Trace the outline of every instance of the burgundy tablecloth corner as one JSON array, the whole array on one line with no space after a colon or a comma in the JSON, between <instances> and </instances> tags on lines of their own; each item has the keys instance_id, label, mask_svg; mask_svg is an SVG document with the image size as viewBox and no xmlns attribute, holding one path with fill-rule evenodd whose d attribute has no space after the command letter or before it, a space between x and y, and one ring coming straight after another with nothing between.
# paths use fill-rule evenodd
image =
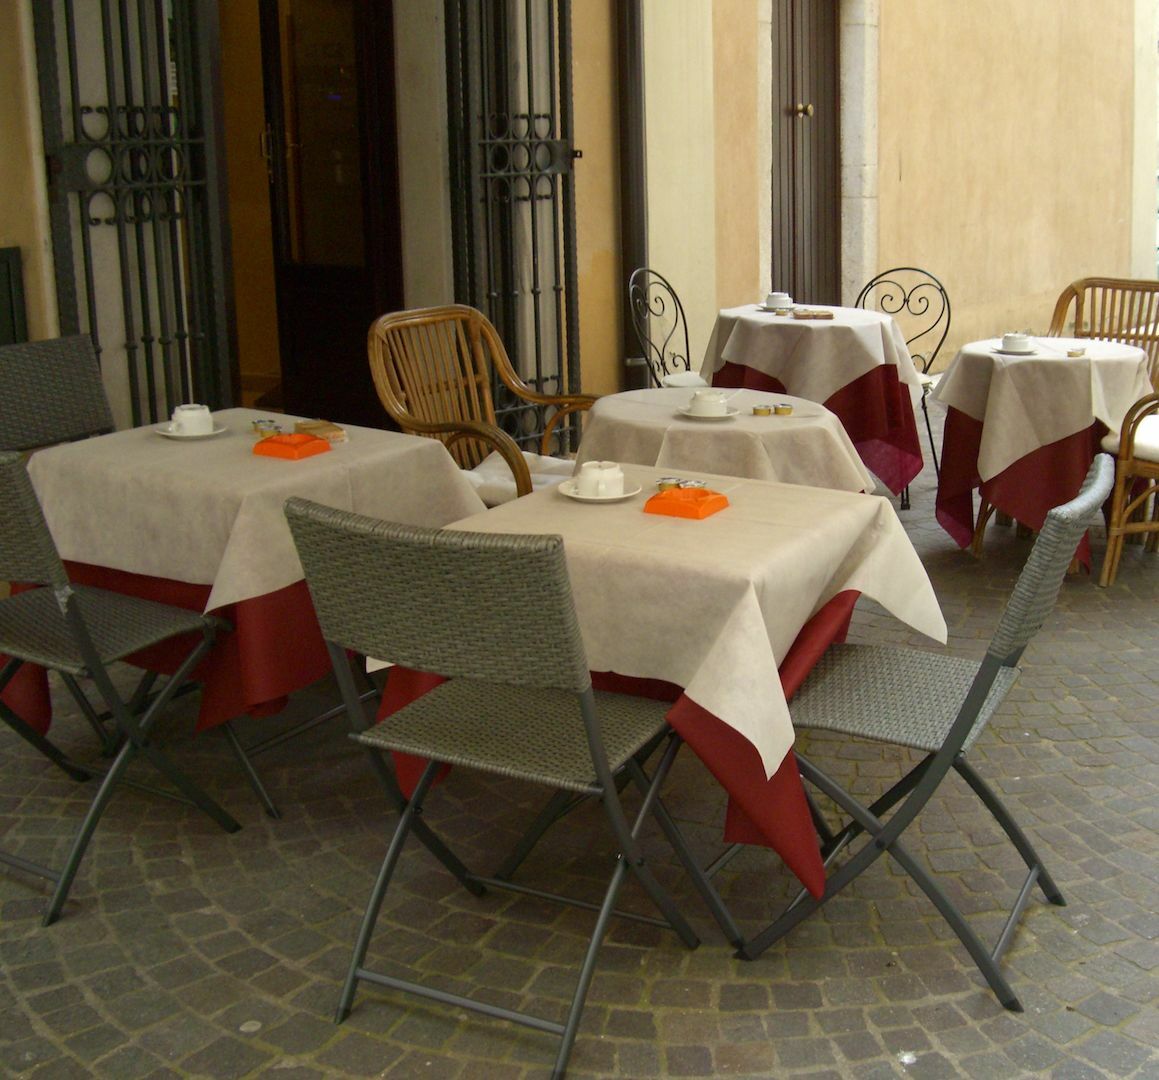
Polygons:
<instances>
[{"instance_id":1,"label":"burgundy tablecloth corner","mask_svg":"<svg viewBox=\"0 0 1159 1080\"><path fill-rule=\"evenodd\" d=\"M942 457L935 512L938 523L961 548L970 545L975 525L973 495L974 488L994 507L1035 531L1040 530L1050 509L1076 496L1107 431L1101 423L1036 449L984 482L978 474L978 457L983 431L983 422L949 406L945 424ZM1088 571L1091 567L1090 539L1085 533L1076 550L1076 557Z\"/></svg>"},{"instance_id":2,"label":"burgundy tablecloth corner","mask_svg":"<svg viewBox=\"0 0 1159 1080\"><path fill-rule=\"evenodd\" d=\"M822 403L840 419L863 462L894 494L898 494L921 472L923 461L910 388L899 380L896 368L886 365L876 367L844 386ZM713 376L713 386L736 387L779 393L789 392L781 381L756 369L727 361Z\"/></svg>"},{"instance_id":3,"label":"burgundy tablecloth corner","mask_svg":"<svg viewBox=\"0 0 1159 1080\"><path fill-rule=\"evenodd\" d=\"M677 685L654 679L638 679L609 672L593 672L593 686L598 690L631 694L674 703L667 719L729 794L724 840L772 847L801 882L818 898L824 893L825 872L803 786L793 754L788 755L771 778L767 778L758 753L747 739L682 694ZM803 628L779 668L784 693L789 699L831 642L844 640L859 592L847 589L830 599ZM444 677L392 666L376 717L381 720L440 684ZM396 774L404 794L412 793L426 762L408 754L394 754ZM448 771L445 767L436 779L442 779Z\"/></svg>"}]
</instances>

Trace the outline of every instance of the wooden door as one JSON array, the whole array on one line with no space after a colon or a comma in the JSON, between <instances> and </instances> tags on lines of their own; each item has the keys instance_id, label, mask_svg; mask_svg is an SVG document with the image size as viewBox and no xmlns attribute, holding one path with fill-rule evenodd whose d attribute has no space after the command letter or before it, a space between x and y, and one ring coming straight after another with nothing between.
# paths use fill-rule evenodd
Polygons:
<instances>
[{"instance_id":1,"label":"wooden door","mask_svg":"<svg viewBox=\"0 0 1159 1080\"><path fill-rule=\"evenodd\" d=\"M367 360L367 331L375 316L403 306L395 114L391 0L261 0L263 72L266 108L266 149L270 179L283 401L288 412L374 426L390 426L375 394Z\"/></svg>"},{"instance_id":2,"label":"wooden door","mask_svg":"<svg viewBox=\"0 0 1159 1080\"><path fill-rule=\"evenodd\" d=\"M813 0L773 0L772 34L773 86L772 263L771 287L788 292L800 303L840 303L840 218L838 52L838 4Z\"/></svg>"}]
</instances>

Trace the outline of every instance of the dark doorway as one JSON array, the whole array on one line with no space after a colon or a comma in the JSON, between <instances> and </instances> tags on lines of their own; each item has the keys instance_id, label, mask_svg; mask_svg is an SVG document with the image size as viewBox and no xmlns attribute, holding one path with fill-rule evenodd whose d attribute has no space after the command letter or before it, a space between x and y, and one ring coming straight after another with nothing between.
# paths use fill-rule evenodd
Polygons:
<instances>
[{"instance_id":1,"label":"dark doorway","mask_svg":"<svg viewBox=\"0 0 1159 1080\"><path fill-rule=\"evenodd\" d=\"M266 128L264 145L269 171L282 380L280 403L287 412L373 426L388 426L375 394L367 362L366 335L375 316L403 307L391 0L260 0Z\"/></svg>"},{"instance_id":2,"label":"dark doorway","mask_svg":"<svg viewBox=\"0 0 1159 1080\"><path fill-rule=\"evenodd\" d=\"M772 25L772 149L772 288L789 292L796 300L807 303L834 304L840 303L839 50L838 4L806 0L773 0Z\"/></svg>"}]
</instances>

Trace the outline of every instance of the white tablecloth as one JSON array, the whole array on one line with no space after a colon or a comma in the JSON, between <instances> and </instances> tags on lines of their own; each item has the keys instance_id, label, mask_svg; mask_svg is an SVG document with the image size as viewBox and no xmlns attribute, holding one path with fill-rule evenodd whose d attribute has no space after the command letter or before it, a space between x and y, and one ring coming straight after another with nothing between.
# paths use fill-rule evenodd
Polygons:
<instances>
[{"instance_id":1,"label":"white tablecloth","mask_svg":"<svg viewBox=\"0 0 1159 1080\"><path fill-rule=\"evenodd\" d=\"M940 381L932 397L984 424L978 456L978 474L985 482L1036 449L1086 429L1097 420L1116 431L1128 407L1151 390L1146 355L1141 348L1109 341L1047 337L1033 339L1037 350L1030 356L1010 356L997 352L1002 339L991 339L963 345ZM1084 347L1083 358L1067 358L1067 349Z\"/></svg>"},{"instance_id":2,"label":"white tablecloth","mask_svg":"<svg viewBox=\"0 0 1159 1080\"><path fill-rule=\"evenodd\" d=\"M878 601L900 619L938 641L945 641L946 627L930 582L890 503L882 497L699 474L730 499L730 507L704 520L675 519L641 512L663 469L629 465L624 468L627 483L644 485L644 492L623 502L595 505L570 500L557 490L541 491L451 526L476 532L562 534L590 668L635 677L662 679L682 687L688 697L745 736L759 751L768 776L776 770L792 744L793 732L777 666L808 619L837 593L853 588Z\"/></svg>"},{"instance_id":3,"label":"white tablecloth","mask_svg":"<svg viewBox=\"0 0 1159 1080\"><path fill-rule=\"evenodd\" d=\"M789 393L822 403L843 387L879 365L896 366L898 379L920 393L921 382L900 329L889 315L855 308L831 307L833 320L805 320L763 311L756 305L720 310L700 371L707 382L726 363L742 364L777 379Z\"/></svg>"},{"instance_id":4,"label":"white tablecloth","mask_svg":"<svg viewBox=\"0 0 1159 1080\"><path fill-rule=\"evenodd\" d=\"M600 398L589 412L576 463L600 459L626 463L654 465L670 471L698 470L717 474L852 491L872 491L877 484L864 467L840 420L824 406L798 398L742 389L731 395L728 403L738 414L728 419L685 418L677 410L689 404L693 390L660 388L625 392ZM793 413L788 416L753 416L751 411L754 404L772 405L778 402L792 403Z\"/></svg>"},{"instance_id":5,"label":"white tablecloth","mask_svg":"<svg viewBox=\"0 0 1159 1080\"><path fill-rule=\"evenodd\" d=\"M157 577L213 587L206 611L275 591L301 579L303 574L282 510L285 500L296 494L327 505L405 523L438 526L485 508L440 441L347 425L348 440L315 457L292 461L254 455L251 421L270 414L232 408L215 414L215 423L228 427L226 433L209 439L177 441L160 436L149 426L42 450L34 455L28 468L62 558ZM289 431L294 417L277 417Z\"/></svg>"}]
</instances>

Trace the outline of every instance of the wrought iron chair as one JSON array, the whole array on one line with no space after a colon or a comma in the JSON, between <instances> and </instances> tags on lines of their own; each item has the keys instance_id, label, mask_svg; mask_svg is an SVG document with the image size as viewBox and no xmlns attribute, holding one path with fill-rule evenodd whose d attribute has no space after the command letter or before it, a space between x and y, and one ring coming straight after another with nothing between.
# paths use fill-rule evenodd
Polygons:
<instances>
[{"instance_id":1,"label":"wrought iron chair","mask_svg":"<svg viewBox=\"0 0 1159 1080\"><path fill-rule=\"evenodd\" d=\"M23 663L32 663L57 672L90 722L95 713L76 680L86 676L94 682L122 741L73 840L61 870L54 870L2 851L0 861L56 883L43 923L48 926L58 918L98 821L132 759L142 755L177 788L180 798L197 806L229 832L241 826L168 758L149 738L155 720L204 657L223 625L220 620L184 609L69 583L20 454L0 451L0 577L40 586L0 600L0 649L8 658L0 672L0 692L8 685ZM155 695L151 692L156 677L147 672L137 690L126 700L115 687L107 666L154 645L184 634L196 638L176 672ZM0 720L75 780L87 780L96 771L72 761L53 743L0 701Z\"/></svg>"},{"instance_id":2,"label":"wrought iron chair","mask_svg":"<svg viewBox=\"0 0 1159 1080\"><path fill-rule=\"evenodd\" d=\"M658 796L681 742L665 721L666 703L593 690L573 603L560 536L486 535L412 527L374 520L293 498L285 508L357 740L378 752L401 751L429 760L409 800L394 786L393 798L401 815L364 914L337 1011L338 1023L349 1015L358 982L366 981L515 1022L560 1036L554 1076L564 1075L596 960L617 897L629 873L641 884L664 918L643 920L673 929L690 948L698 939L650 867L639 835L647 819L655 818L723 926L729 921L714 890L697 866ZM463 996L370 969L365 963L376 919L405 841L418 824L429 789L444 763L600 798L619 850L564 1021ZM447 676L449 680L373 727L365 721L347 651L390 658L406 666ZM442 844L436 855L468 889L503 888L568 902L567 898L473 874ZM631 824L619 797L617 782L622 776L639 788L643 805ZM644 773L643 760L664 746L650 778ZM429 848L433 830L418 836Z\"/></svg>"},{"instance_id":3,"label":"wrought iron chair","mask_svg":"<svg viewBox=\"0 0 1159 1080\"><path fill-rule=\"evenodd\" d=\"M75 440L113 431L114 422L102 382L96 353L87 334L0 347L0 447L9 450L26 451L51 444Z\"/></svg>"},{"instance_id":4,"label":"wrought iron chair","mask_svg":"<svg viewBox=\"0 0 1159 1080\"><path fill-rule=\"evenodd\" d=\"M936 476L940 477L940 470L926 398L936 386L941 374L931 370L949 331L951 323L951 304L945 288L935 276L923 269L905 266L891 269L876 275L862 288L855 303L856 307L877 311L890 315L900 327L911 355L921 376L922 389L921 404ZM910 505L908 486L901 498L901 509L908 509Z\"/></svg>"},{"instance_id":5,"label":"wrought iron chair","mask_svg":"<svg viewBox=\"0 0 1159 1080\"><path fill-rule=\"evenodd\" d=\"M697 373L692 373L687 323L683 307L673 287L661 274L646 267L634 270L629 279L628 296L629 308L635 333L648 366L651 381L654 386L707 386L706 381Z\"/></svg>"},{"instance_id":6,"label":"wrought iron chair","mask_svg":"<svg viewBox=\"0 0 1159 1080\"><path fill-rule=\"evenodd\" d=\"M998 797L967 761L965 756L1016 680L1021 653L1052 610L1075 547L1111 489L1113 466L1108 455L1098 455L1076 499L1050 511L1016 585L985 656L981 663L940 654L885 646L847 645L831 647L807 678L791 704L794 726L800 730L819 729L919 750L926 756L869 807L862 804L813 762L797 754L803 776L838 805L850 820L835 834L822 828L823 851L830 874L821 900L802 892L776 921L742 947L741 956L752 959L847 886L883 854L888 852L930 899L960 939L1004 1007L1020 1012L1021 1004L998 966L1036 883L1051 903L1063 905L1064 899L1027 838ZM902 843L903 834L928 802L952 767L966 781L1003 829L1029 870L995 947L989 952L952 900ZM848 860L835 869L837 856L864 832L867 839Z\"/></svg>"},{"instance_id":7,"label":"wrought iron chair","mask_svg":"<svg viewBox=\"0 0 1159 1080\"><path fill-rule=\"evenodd\" d=\"M485 503L492 505L529 493L533 488L557 484L573 473L573 462L550 456L553 442L566 440L566 419L592 406L594 395L547 395L534 390L517 375L495 328L482 312L462 304L390 313L372 323L368 341L370 367L381 404L404 432L439 438L471 478ZM544 421L539 454L522 451L513 436L499 426L492 390L493 375L516 402L538 406Z\"/></svg>"},{"instance_id":8,"label":"wrought iron chair","mask_svg":"<svg viewBox=\"0 0 1159 1080\"><path fill-rule=\"evenodd\" d=\"M1146 536L1146 550L1153 553L1159 545L1159 419L1159 394L1151 394L1139 400L1129 409L1118 434L1113 433L1104 439L1104 450L1111 441L1117 451L1114 487L1107 524L1107 548L1099 580L1101 586L1111 586L1116 578L1125 540L1129 536Z\"/></svg>"}]
</instances>

